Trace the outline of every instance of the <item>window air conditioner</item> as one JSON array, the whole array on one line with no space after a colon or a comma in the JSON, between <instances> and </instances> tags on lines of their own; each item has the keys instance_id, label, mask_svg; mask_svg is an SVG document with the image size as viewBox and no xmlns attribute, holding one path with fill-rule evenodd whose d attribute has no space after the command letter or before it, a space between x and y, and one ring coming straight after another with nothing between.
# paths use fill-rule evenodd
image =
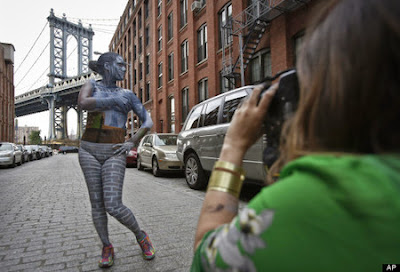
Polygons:
<instances>
[{"instance_id":1,"label":"window air conditioner","mask_svg":"<svg viewBox=\"0 0 400 272\"><path fill-rule=\"evenodd\" d=\"M201 9L201 2L199 1L194 1L191 6L191 11L194 12L192 11L196 11L200 9Z\"/></svg>"}]
</instances>

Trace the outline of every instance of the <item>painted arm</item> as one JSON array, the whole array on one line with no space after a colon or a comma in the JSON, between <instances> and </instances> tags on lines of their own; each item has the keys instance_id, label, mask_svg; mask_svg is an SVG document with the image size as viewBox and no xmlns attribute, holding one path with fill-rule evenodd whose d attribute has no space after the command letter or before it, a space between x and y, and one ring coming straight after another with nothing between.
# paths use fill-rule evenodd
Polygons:
<instances>
[{"instance_id":1,"label":"painted arm","mask_svg":"<svg viewBox=\"0 0 400 272\"><path fill-rule=\"evenodd\" d=\"M131 100L132 98L132 109L142 122L142 125L134 135L134 136L129 139L124 143L122 144L118 144L113 147L117 149L114 153L115 154L121 154L125 152L130 152L128 151L132 149L132 147L137 146L140 141L146 133L150 130L153 125L153 122L150 116L138 98L132 92Z\"/></svg>"},{"instance_id":2,"label":"painted arm","mask_svg":"<svg viewBox=\"0 0 400 272\"><path fill-rule=\"evenodd\" d=\"M145 134L150 130L153 125L153 122L149 114L144 107L138 98L133 94L133 105L132 109L142 122L142 124L138 131L135 134L130 140L131 140L136 146Z\"/></svg>"},{"instance_id":3,"label":"painted arm","mask_svg":"<svg viewBox=\"0 0 400 272\"><path fill-rule=\"evenodd\" d=\"M262 90L262 85L255 88L250 98L243 103L241 107L236 110L231 123L228 129L221 152L219 160L229 162L242 167L242 161L246 152L250 147L261 136L259 135L261 125L270 103L277 89L277 85L273 85L262 97L258 105L257 102L259 95ZM203 204L198 223L195 238L194 250L196 250L203 237L208 231L213 230L223 224L231 222L238 212L238 206L239 200L231 194L219 191L207 191Z\"/></svg>"}]
</instances>

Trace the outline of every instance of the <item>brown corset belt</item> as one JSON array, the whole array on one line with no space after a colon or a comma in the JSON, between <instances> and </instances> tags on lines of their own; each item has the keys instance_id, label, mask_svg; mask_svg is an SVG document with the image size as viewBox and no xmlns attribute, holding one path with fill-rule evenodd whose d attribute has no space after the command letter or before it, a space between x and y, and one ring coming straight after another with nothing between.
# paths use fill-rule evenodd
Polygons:
<instances>
[{"instance_id":1,"label":"brown corset belt","mask_svg":"<svg viewBox=\"0 0 400 272\"><path fill-rule=\"evenodd\" d=\"M121 143L125 142L125 138L126 130L121 128L104 126L100 129L101 128L86 128L81 140L90 142L99 143Z\"/></svg>"}]
</instances>

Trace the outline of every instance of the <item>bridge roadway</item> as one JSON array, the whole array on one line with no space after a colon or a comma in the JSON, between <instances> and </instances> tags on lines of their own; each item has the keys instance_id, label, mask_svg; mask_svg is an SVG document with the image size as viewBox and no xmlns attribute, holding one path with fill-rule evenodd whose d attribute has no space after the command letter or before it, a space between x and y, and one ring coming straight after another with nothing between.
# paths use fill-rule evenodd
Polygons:
<instances>
[{"instance_id":1,"label":"bridge roadway","mask_svg":"<svg viewBox=\"0 0 400 272\"><path fill-rule=\"evenodd\" d=\"M46 99L51 96L55 96L55 107L68 106L73 107L77 105L77 99L79 91L82 85L89 79L94 79L97 81L101 79L101 76L95 73L87 73L58 82L52 87L47 85L25 93L21 95L15 96L15 111L16 117L18 117L40 112L50 110Z\"/></svg>"},{"instance_id":2,"label":"bridge roadway","mask_svg":"<svg viewBox=\"0 0 400 272\"><path fill-rule=\"evenodd\" d=\"M80 139L83 132L84 122L83 112L77 108L77 101L80 88L88 79L100 80L101 76L93 72L91 73L87 73L71 78L66 79L56 83L52 86L47 85L25 93L15 97L15 113L16 117L23 116L48 110L50 111L49 118L49 131L48 140L68 138L67 125L67 113L70 108L74 108L77 113L77 134Z\"/></svg>"}]
</instances>

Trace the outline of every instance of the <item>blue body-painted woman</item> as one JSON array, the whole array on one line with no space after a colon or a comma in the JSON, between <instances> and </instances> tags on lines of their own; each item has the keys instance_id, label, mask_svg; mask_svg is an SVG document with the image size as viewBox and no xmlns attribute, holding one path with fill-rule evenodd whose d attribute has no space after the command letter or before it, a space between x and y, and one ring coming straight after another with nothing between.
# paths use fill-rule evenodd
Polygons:
<instances>
[{"instance_id":1,"label":"blue body-painted woman","mask_svg":"<svg viewBox=\"0 0 400 272\"><path fill-rule=\"evenodd\" d=\"M84 84L79 94L78 103L81 109L89 111L86 129L82 138L79 153L79 161L88 187L92 210L92 217L97 232L103 244L102 257L99 263L99 267L109 267L113 265L114 253L113 247L109 240L107 221L107 213L114 217L134 233L143 253L143 257L148 260L155 258L155 252L148 235L140 229L139 225L130 209L122 204L122 192L126 161L126 155L152 127L153 123L150 116L136 96L132 91L120 88L116 84L116 80L122 80L126 72L126 64L121 56L115 53L110 52L102 54L97 61L90 61L90 68L102 75L103 79L99 82L91 80ZM141 126L133 137L125 141L127 115L132 109L142 122Z\"/></svg>"}]
</instances>

